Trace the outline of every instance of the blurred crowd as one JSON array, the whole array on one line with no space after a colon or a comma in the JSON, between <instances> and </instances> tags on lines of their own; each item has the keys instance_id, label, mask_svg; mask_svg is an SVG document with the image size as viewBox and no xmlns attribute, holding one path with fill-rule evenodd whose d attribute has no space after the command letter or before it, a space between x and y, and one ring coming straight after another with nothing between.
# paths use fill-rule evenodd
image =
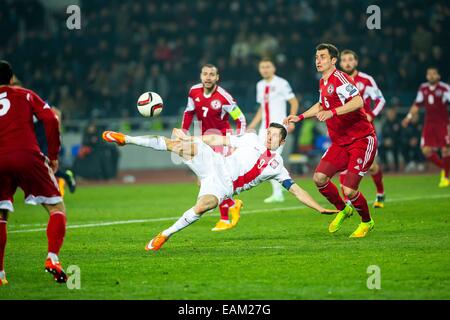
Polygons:
<instances>
[{"instance_id":1,"label":"blurred crowd","mask_svg":"<svg viewBox=\"0 0 450 320\"><path fill-rule=\"evenodd\" d=\"M372 1L331 0L283 0L249 1L241 0L219 1L198 0L194 1L180 0L152 1L80 0L81 14L81 30L70 30L65 26L68 15L64 9L52 10L44 7L39 0L3 0L0 15L0 28L2 35L0 57L11 61L24 84L64 110L65 119L107 118L133 116L136 97L148 90L159 92L166 102L165 115L176 115L185 106L188 88L198 80L200 65L207 62L215 63L220 68L222 85L236 97L244 110L252 113L255 108L255 84L259 77L256 67L258 59L265 56L273 57L278 65L278 73L290 81L295 91L309 102L317 99L317 76L314 66L314 49L317 43L330 41L340 48L352 48L360 54L360 68L373 76L388 98L394 96L411 98L418 86L424 79L424 69L431 64L439 66L445 81L450 72L445 56L450 44L445 38L450 26L450 5L444 1L405 0L401 1L377 1L382 13L381 30L369 30L365 24L368 17L366 10Z\"/></svg>"}]
</instances>

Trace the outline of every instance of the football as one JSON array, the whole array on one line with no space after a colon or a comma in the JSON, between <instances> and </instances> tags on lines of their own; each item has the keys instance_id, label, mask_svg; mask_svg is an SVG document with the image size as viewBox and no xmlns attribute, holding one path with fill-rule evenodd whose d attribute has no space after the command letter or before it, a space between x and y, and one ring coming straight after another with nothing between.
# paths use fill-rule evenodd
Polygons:
<instances>
[{"instance_id":1,"label":"football","mask_svg":"<svg viewBox=\"0 0 450 320\"><path fill-rule=\"evenodd\" d=\"M137 108L140 114L145 117L152 117L156 116L160 114L163 108L163 101L161 97L157 93L153 92L144 92L138 99L137 104Z\"/></svg>"}]
</instances>

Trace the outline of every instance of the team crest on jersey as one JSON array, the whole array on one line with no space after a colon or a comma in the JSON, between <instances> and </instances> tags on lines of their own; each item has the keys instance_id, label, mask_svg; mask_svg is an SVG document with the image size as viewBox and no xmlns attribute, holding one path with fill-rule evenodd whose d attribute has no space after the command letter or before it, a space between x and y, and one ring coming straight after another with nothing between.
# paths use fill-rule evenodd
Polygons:
<instances>
[{"instance_id":1,"label":"team crest on jersey","mask_svg":"<svg viewBox=\"0 0 450 320\"><path fill-rule=\"evenodd\" d=\"M358 164L362 164L363 162L364 161L360 158L358 158L357 161Z\"/></svg>"},{"instance_id":2,"label":"team crest on jersey","mask_svg":"<svg viewBox=\"0 0 450 320\"><path fill-rule=\"evenodd\" d=\"M327 88L327 90L328 94L332 94L334 91L334 87L331 83Z\"/></svg>"},{"instance_id":3,"label":"team crest on jersey","mask_svg":"<svg viewBox=\"0 0 450 320\"><path fill-rule=\"evenodd\" d=\"M275 159L271 161L270 166L274 169L276 169L278 166L279 164Z\"/></svg>"},{"instance_id":4,"label":"team crest on jersey","mask_svg":"<svg viewBox=\"0 0 450 320\"><path fill-rule=\"evenodd\" d=\"M221 108L222 106L222 105L221 101L216 99L216 100L211 101L211 104L210 104L213 109L217 110Z\"/></svg>"}]
</instances>

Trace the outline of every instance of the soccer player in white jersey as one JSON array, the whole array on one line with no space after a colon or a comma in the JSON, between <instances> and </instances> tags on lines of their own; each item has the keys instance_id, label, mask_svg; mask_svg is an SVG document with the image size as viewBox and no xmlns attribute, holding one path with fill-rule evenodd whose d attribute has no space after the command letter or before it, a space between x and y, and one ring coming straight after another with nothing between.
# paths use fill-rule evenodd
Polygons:
<instances>
[{"instance_id":1,"label":"soccer player in white jersey","mask_svg":"<svg viewBox=\"0 0 450 320\"><path fill-rule=\"evenodd\" d=\"M241 136L206 135L199 137L193 137L186 135L182 129L174 129L173 133L176 139L171 139L160 136L146 136L134 137L111 131L105 131L102 138L109 142L114 142L120 145L131 144L151 148L162 151L170 151L178 154L197 176L201 182L201 186L196 204L188 210L170 227L160 233L147 244L146 250L159 250L164 243L175 233L185 228L198 220L204 213L217 207L222 200L254 187L267 180L275 179L280 183L301 202L323 214L335 214L338 210L328 210L319 205L310 195L293 181L284 166L282 157L275 151L284 144L287 133L286 129L280 124L272 123L267 130L265 144L261 143L255 133L247 133ZM234 153L226 157L213 151L211 147L219 145L229 146L235 148Z\"/></svg>"},{"instance_id":2,"label":"soccer player in white jersey","mask_svg":"<svg viewBox=\"0 0 450 320\"><path fill-rule=\"evenodd\" d=\"M247 129L255 129L259 124L259 138L262 144L266 140L267 129L272 122L282 124L287 115L287 101L290 105L290 115L295 115L298 110L299 104L288 81L280 77L275 74L276 70L274 63L271 59L265 58L259 62L259 72L262 78L257 84L256 88L257 94L257 102L260 106L254 118ZM264 200L265 203L283 202L284 198L281 185L276 180L271 180L273 190L272 195ZM288 127L288 133L291 133L296 127L291 123ZM283 145L277 151L280 155L283 150Z\"/></svg>"}]
</instances>

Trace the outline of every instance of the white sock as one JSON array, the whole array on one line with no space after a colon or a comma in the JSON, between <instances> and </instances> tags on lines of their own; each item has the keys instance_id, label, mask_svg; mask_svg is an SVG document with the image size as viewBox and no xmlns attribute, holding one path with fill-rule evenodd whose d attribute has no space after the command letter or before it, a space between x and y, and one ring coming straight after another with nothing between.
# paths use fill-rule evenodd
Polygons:
<instances>
[{"instance_id":1,"label":"white sock","mask_svg":"<svg viewBox=\"0 0 450 320\"><path fill-rule=\"evenodd\" d=\"M47 258L51 258L52 261L56 263L57 262L59 262L59 259L57 255L53 253L49 252L47 256Z\"/></svg>"},{"instance_id":2,"label":"white sock","mask_svg":"<svg viewBox=\"0 0 450 320\"><path fill-rule=\"evenodd\" d=\"M152 148L156 150L162 151L166 151L168 149L167 148L164 137L160 136L140 136L134 137L125 135L125 140L127 144L132 144L144 147Z\"/></svg>"},{"instance_id":3,"label":"white sock","mask_svg":"<svg viewBox=\"0 0 450 320\"><path fill-rule=\"evenodd\" d=\"M163 236L169 237L173 234L183 229L200 219L201 215L198 215L195 213L193 208L191 208L184 213L182 217L177 220L172 226L162 232Z\"/></svg>"},{"instance_id":4,"label":"white sock","mask_svg":"<svg viewBox=\"0 0 450 320\"><path fill-rule=\"evenodd\" d=\"M279 197L283 197L282 191L282 187L280 183L277 181L272 179L270 181L272 185L273 193L274 196Z\"/></svg>"},{"instance_id":5,"label":"white sock","mask_svg":"<svg viewBox=\"0 0 450 320\"><path fill-rule=\"evenodd\" d=\"M1 272L0 270L0 279L5 279L5 273L3 269Z\"/></svg>"}]
</instances>

